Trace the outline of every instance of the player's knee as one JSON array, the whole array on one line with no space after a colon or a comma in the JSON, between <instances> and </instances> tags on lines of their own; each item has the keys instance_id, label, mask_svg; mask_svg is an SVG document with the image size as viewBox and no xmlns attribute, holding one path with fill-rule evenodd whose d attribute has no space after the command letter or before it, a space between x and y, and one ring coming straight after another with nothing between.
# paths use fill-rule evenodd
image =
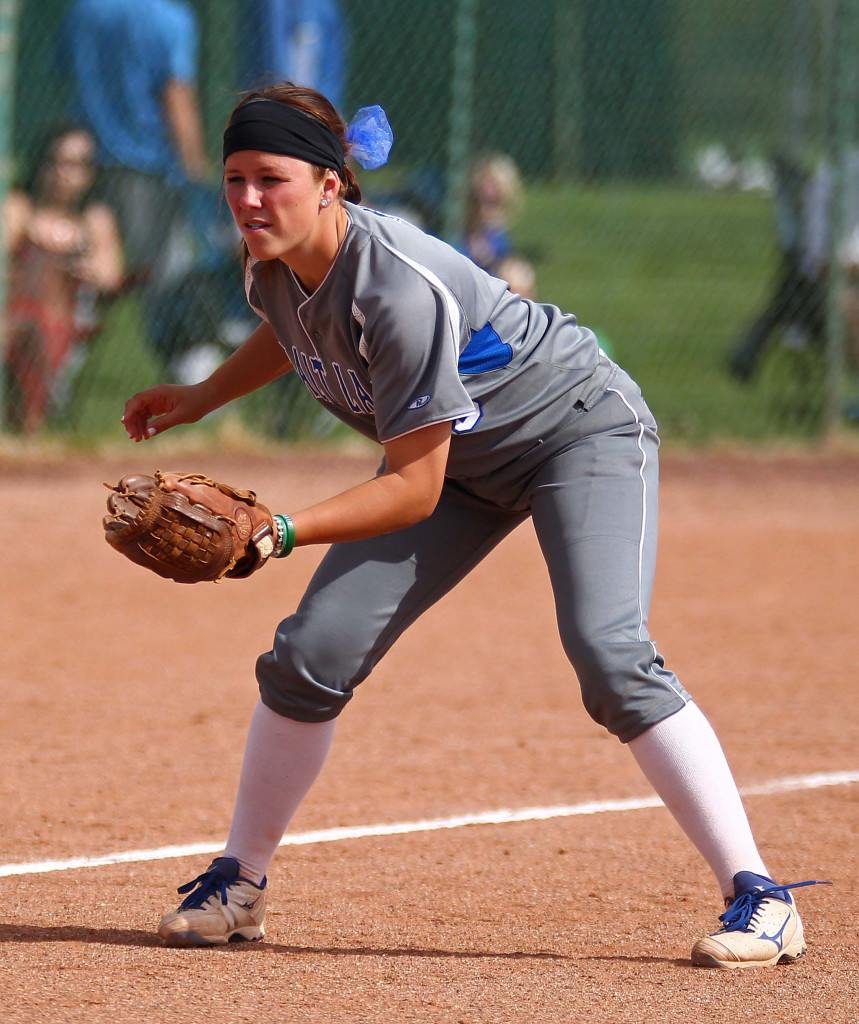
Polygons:
<instances>
[{"instance_id":1,"label":"player's knee","mask_svg":"<svg viewBox=\"0 0 859 1024\"><path fill-rule=\"evenodd\" d=\"M580 645L571 660L578 676L585 708L593 719L626 744L652 726L680 709L689 698L676 677L665 668L662 657L649 642L597 643L588 647Z\"/></svg>"},{"instance_id":2,"label":"player's knee","mask_svg":"<svg viewBox=\"0 0 859 1024\"><path fill-rule=\"evenodd\" d=\"M272 650L259 657L255 666L262 702L277 713L299 721L317 722L336 718L351 698L354 687L367 675L361 662L349 657L333 633L321 630L298 614L283 621L277 630Z\"/></svg>"}]
</instances>

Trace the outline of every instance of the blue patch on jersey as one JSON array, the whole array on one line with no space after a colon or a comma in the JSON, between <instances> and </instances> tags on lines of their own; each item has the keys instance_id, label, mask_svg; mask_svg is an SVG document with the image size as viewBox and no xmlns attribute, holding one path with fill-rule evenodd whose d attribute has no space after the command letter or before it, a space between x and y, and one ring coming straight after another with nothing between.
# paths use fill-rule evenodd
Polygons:
<instances>
[{"instance_id":1,"label":"blue patch on jersey","mask_svg":"<svg viewBox=\"0 0 859 1024\"><path fill-rule=\"evenodd\" d=\"M458 366L459 373L465 375L477 374L504 367L510 363L513 354L512 346L502 341L489 322L480 331L472 331L472 337L460 356Z\"/></svg>"},{"instance_id":2,"label":"blue patch on jersey","mask_svg":"<svg viewBox=\"0 0 859 1024\"><path fill-rule=\"evenodd\" d=\"M407 405L407 410L417 410L428 404L431 399L431 394L424 394L415 399Z\"/></svg>"}]
</instances>

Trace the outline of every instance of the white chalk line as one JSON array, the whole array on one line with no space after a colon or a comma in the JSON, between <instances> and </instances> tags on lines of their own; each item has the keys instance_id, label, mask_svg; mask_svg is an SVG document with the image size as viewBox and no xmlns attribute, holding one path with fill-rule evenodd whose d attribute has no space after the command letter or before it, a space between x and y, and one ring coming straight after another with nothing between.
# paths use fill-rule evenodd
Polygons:
<instances>
[{"instance_id":1,"label":"white chalk line","mask_svg":"<svg viewBox=\"0 0 859 1024\"><path fill-rule=\"evenodd\" d=\"M505 809L411 822L333 828L285 835L279 846L299 846L358 839L454 829L476 825L504 824L656 808L663 805L656 795L651 797L598 801L569 805L515 809ZM223 851L223 842L168 846L146 850L135 850L98 856L0 865L0 877L17 876L139 862L146 862L215 853ZM853 772L819 773L778 779L740 790L743 796L759 796L853 784L859 782L859 771Z\"/></svg>"}]
</instances>

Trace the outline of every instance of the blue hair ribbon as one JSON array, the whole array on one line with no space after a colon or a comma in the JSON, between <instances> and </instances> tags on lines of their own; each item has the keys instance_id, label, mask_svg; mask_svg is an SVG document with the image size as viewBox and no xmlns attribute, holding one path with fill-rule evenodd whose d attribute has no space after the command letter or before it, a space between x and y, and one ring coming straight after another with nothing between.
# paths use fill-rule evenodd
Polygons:
<instances>
[{"instance_id":1,"label":"blue hair ribbon","mask_svg":"<svg viewBox=\"0 0 859 1024\"><path fill-rule=\"evenodd\" d=\"M349 154L366 170L374 170L386 164L394 139L393 132L385 112L381 106L375 105L360 108L348 126L345 137L349 147Z\"/></svg>"}]
</instances>

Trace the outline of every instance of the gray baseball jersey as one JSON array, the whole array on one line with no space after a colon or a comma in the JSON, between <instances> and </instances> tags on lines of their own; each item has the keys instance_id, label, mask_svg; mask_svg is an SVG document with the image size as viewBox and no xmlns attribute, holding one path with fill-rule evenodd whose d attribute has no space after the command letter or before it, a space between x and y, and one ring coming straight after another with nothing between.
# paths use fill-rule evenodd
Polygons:
<instances>
[{"instance_id":1,"label":"gray baseball jersey","mask_svg":"<svg viewBox=\"0 0 859 1024\"><path fill-rule=\"evenodd\" d=\"M564 648L576 670L589 714L626 742L679 709L689 697L649 640L647 618L656 548L657 427L634 382L600 351L594 334L553 306L523 300L450 247L401 220L346 203L351 224L336 259L323 283L309 296L282 261L248 265L248 301L270 323L308 389L344 421L381 443L435 422L453 421L446 483L433 515L413 527L352 543L330 546L295 613L280 623L272 650L257 659L257 676L263 701L280 715L316 722L335 717L403 630L468 572L512 529L530 515L550 573Z\"/></svg>"},{"instance_id":2,"label":"gray baseball jersey","mask_svg":"<svg viewBox=\"0 0 859 1024\"><path fill-rule=\"evenodd\" d=\"M403 220L346 202L350 225L332 268L318 288L309 295L289 268L280 261L248 262L246 284L249 304L270 324L308 390L342 420L370 438L383 443L435 422L454 421L447 475L475 493L508 508L518 507L526 480L538 463L528 457L538 449L540 464L551 452L551 442L576 402L588 405L604 391L616 367L601 354L594 334L555 306L523 300L451 247Z\"/></svg>"}]
</instances>

